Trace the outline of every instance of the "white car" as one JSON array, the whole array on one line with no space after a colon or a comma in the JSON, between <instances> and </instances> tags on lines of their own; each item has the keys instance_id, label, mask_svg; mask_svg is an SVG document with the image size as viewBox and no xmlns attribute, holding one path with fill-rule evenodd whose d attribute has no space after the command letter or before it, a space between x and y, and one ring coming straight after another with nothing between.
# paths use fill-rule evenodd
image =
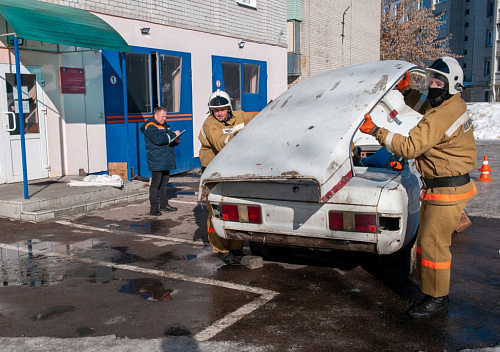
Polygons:
<instances>
[{"instance_id":1,"label":"white car","mask_svg":"<svg viewBox=\"0 0 500 352\"><path fill-rule=\"evenodd\" d=\"M203 173L200 183L200 199L207 195L213 210L213 225L218 235L227 238L247 240L253 253L263 255L267 245L367 252L392 257L407 274L411 273L414 262L414 243L419 222L420 196L421 183L412 160L406 161L402 170L395 170L381 165L360 167L353 155L353 145L363 155L372 153L380 147L374 138L358 131L366 113L370 113L376 125L388 127L391 131L406 134L422 117L405 106L400 93L394 89L406 70L421 75L424 71L415 65L401 61L381 61L343 68L315 76L292 87L269 104L220 152Z\"/></svg>"}]
</instances>

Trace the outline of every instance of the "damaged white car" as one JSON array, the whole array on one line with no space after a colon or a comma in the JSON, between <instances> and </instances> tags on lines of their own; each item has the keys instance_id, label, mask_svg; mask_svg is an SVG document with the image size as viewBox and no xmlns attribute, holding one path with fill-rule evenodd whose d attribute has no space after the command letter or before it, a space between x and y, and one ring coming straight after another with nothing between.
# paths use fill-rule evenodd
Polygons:
<instances>
[{"instance_id":1,"label":"damaged white car","mask_svg":"<svg viewBox=\"0 0 500 352\"><path fill-rule=\"evenodd\" d=\"M372 156L382 155L382 163L359 158L373 153L381 148L373 137L361 134L358 130L366 113L370 113L375 123L405 135L422 116L406 107L399 92L393 89L407 70L411 73L421 75L424 71L415 65L401 61L381 61L343 68L315 76L292 87L272 102L220 152L202 174L200 186L200 199L207 195L212 207L214 228L220 237L247 240L254 255L265 255L266 246L289 246L324 250L337 249L391 256L405 273L411 273L414 261L414 243L419 222L419 208L420 181L412 160L393 159L393 166L388 162L391 154L377 153Z\"/></svg>"}]
</instances>

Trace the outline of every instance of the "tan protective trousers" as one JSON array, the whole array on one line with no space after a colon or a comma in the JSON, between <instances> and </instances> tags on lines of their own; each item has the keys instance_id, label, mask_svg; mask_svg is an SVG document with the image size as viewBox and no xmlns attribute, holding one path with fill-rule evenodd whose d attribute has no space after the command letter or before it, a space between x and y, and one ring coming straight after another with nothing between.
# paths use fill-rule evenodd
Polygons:
<instances>
[{"instance_id":1,"label":"tan protective trousers","mask_svg":"<svg viewBox=\"0 0 500 352\"><path fill-rule=\"evenodd\" d=\"M452 235L460 220L462 212L468 202L464 202L453 205L436 205L423 201L421 205L420 214L420 223L417 238L417 278L421 279L422 292L433 297L441 297L449 294L451 260L452 256L450 251L451 239Z\"/></svg>"},{"instance_id":2,"label":"tan protective trousers","mask_svg":"<svg viewBox=\"0 0 500 352\"><path fill-rule=\"evenodd\" d=\"M206 204L207 202L207 207L209 212L207 220L207 227L208 237L209 241L212 246L213 253L220 253L218 252L226 253L232 250L242 250L244 242L243 240L226 239L219 236L216 233L212 223L212 208L207 198Z\"/></svg>"}]
</instances>

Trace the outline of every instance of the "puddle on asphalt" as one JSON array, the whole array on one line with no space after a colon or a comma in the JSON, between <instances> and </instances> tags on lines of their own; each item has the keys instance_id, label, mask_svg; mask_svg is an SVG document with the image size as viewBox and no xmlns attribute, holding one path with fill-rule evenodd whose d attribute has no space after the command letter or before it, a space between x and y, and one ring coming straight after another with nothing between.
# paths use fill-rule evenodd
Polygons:
<instances>
[{"instance_id":1,"label":"puddle on asphalt","mask_svg":"<svg viewBox=\"0 0 500 352\"><path fill-rule=\"evenodd\" d=\"M127 283L120 288L120 292L128 294L137 295L146 300L155 301L168 301L172 299L171 293L174 291L171 289L165 289L163 283L157 279L145 278L135 279L127 280Z\"/></svg>"},{"instance_id":2,"label":"puddle on asphalt","mask_svg":"<svg viewBox=\"0 0 500 352\"><path fill-rule=\"evenodd\" d=\"M111 247L104 242L91 239L74 243L51 242L33 239L12 244L7 248L0 248L0 287L13 286L25 286L34 287L47 286L58 283L70 278L88 278L89 283L108 283L114 280L115 268L111 267L78 261L78 258L90 259L99 262L118 264L129 264L139 262L152 262L156 268L162 268L167 262L197 259L197 254L188 254L184 256L174 255L170 252L165 252L155 257L146 259L128 252L128 247ZM155 300L159 293L155 293Z\"/></svg>"},{"instance_id":3,"label":"puddle on asphalt","mask_svg":"<svg viewBox=\"0 0 500 352\"><path fill-rule=\"evenodd\" d=\"M45 320L53 318L58 317L66 313L74 311L77 308L74 306L54 306L56 307L51 307L42 312L37 313L33 318L35 320Z\"/></svg>"}]
</instances>

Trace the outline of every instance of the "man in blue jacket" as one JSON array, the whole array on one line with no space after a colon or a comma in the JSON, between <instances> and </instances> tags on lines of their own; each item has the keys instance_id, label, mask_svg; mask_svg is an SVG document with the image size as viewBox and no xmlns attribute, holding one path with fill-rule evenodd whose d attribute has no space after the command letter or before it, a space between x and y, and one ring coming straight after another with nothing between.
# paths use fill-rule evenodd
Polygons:
<instances>
[{"instance_id":1,"label":"man in blue jacket","mask_svg":"<svg viewBox=\"0 0 500 352\"><path fill-rule=\"evenodd\" d=\"M140 129L144 135L146 150L148 169L152 171L152 175L149 193L150 209L150 214L156 216L162 215L161 211L175 211L178 209L168 204L167 191L167 186L170 174L170 170L176 168L176 161L173 147L179 144L180 137L176 138L180 131L171 131L166 123L166 109L162 107L155 107L153 117L144 123Z\"/></svg>"}]
</instances>

